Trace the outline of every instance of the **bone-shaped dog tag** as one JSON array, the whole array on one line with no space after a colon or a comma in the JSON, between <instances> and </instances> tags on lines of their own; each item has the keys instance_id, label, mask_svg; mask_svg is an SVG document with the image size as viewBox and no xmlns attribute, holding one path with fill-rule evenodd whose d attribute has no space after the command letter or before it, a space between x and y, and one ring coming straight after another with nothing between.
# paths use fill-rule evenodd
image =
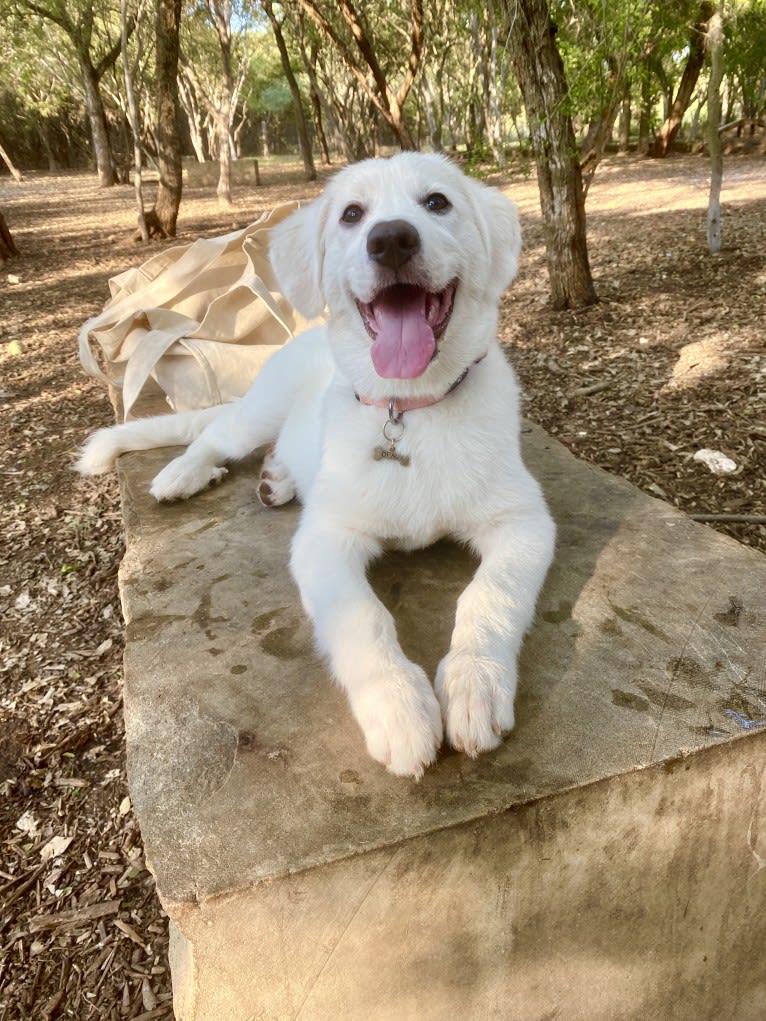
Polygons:
<instances>
[{"instance_id":1,"label":"bone-shaped dog tag","mask_svg":"<svg viewBox=\"0 0 766 1021\"><path fill-rule=\"evenodd\" d=\"M405 467L410 465L410 456L399 454L396 449L396 444L404 433L403 412L396 410L395 403L392 398L389 402L389 417L382 430L384 439L388 442L388 447L378 446L373 449L373 459L377 461L382 460L394 460Z\"/></svg>"},{"instance_id":2,"label":"bone-shaped dog tag","mask_svg":"<svg viewBox=\"0 0 766 1021\"><path fill-rule=\"evenodd\" d=\"M373 451L373 459L377 461L386 459L389 460L394 460L404 467L409 466L410 462L410 456L399 454L396 450L395 444L392 441L387 449L380 446L375 447Z\"/></svg>"}]
</instances>

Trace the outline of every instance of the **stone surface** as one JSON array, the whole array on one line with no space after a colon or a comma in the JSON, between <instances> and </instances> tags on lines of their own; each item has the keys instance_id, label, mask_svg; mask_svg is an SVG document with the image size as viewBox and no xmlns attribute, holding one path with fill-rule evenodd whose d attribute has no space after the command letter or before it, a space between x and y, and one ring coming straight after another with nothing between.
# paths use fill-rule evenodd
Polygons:
<instances>
[{"instance_id":1,"label":"stone surface","mask_svg":"<svg viewBox=\"0 0 766 1021\"><path fill-rule=\"evenodd\" d=\"M500 750L473 761L446 749L420 783L393 778L370 759L343 697L328 681L285 565L298 509L263 510L255 499L256 463L237 464L223 484L185 504L157 507L147 484L171 454L165 450L120 459L128 545L120 580L128 632L125 702L131 792L161 899L173 922L173 965L177 1015L182 1021L266 1019L467 1019L766 1017L766 787L766 559L582 462L538 429L526 427L526 458L544 487L559 528L558 552L522 655L516 729ZM374 586L396 617L403 647L432 674L449 641L455 602L475 566L465 552L445 542L420 553L388 556L373 570Z\"/></svg>"}]
</instances>

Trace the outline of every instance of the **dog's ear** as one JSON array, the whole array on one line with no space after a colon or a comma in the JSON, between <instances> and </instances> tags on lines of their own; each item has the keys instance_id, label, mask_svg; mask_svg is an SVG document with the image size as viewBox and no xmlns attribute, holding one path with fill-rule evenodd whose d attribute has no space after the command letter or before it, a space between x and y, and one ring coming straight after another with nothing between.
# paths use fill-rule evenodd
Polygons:
<instances>
[{"instance_id":1,"label":"dog's ear","mask_svg":"<svg viewBox=\"0 0 766 1021\"><path fill-rule=\"evenodd\" d=\"M323 262L325 206L324 199L320 198L300 208L275 227L271 233L269 247L269 256L281 290L292 306L308 319L321 315L325 305L322 283L322 266Z\"/></svg>"},{"instance_id":2,"label":"dog's ear","mask_svg":"<svg viewBox=\"0 0 766 1021\"><path fill-rule=\"evenodd\" d=\"M484 224L484 230L490 263L490 284L499 298L516 276L521 248L521 232L516 206L510 199L497 189L481 185L477 181L478 189L477 195Z\"/></svg>"}]
</instances>

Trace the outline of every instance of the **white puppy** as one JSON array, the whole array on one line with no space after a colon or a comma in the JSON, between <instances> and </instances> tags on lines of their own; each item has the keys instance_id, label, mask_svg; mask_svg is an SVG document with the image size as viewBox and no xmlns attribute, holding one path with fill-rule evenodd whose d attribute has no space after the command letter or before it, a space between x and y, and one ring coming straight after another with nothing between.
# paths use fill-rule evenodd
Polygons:
<instances>
[{"instance_id":1,"label":"white puppy","mask_svg":"<svg viewBox=\"0 0 766 1021\"><path fill-rule=\"evenodd\" d=\"M98 432L86 444L77 467L87 475L107 471L122 452L174 444L191 444L156 477L150 490L159 501L188 497L225 474L224 464L273 442L261 481L260 496L265 504L284 503L297 493L304 507L292 548L291 567L320 648L349 699L371 755L398 775L418 777L435 758L445 728L450 744L472 756L495 747L513 726L517 655L553 552L554 527L538 487L520 458L518 386L496 339L498 300L515 275L521 237L515 207L504 195L468 178L441 156L404 153L390 159L366 161L341 170L318 200L289 217L272 234L271 258L285 295L307 317L328 309L328 323L296 338L270 358L243 399L220 407L128 423ZM420 548L445 535L469 544L482 558L477 573L459 599L450 649L441 661L433 688L423 670L405 658L392 620L365 578L367 565L387 547Z\"/></svg>"}]
</instances>

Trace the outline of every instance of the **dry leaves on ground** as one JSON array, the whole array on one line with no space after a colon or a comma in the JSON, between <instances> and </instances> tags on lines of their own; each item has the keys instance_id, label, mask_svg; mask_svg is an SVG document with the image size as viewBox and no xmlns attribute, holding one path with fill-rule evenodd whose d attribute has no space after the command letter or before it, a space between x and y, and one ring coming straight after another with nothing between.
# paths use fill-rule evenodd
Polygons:
<instances>
[{"instance_id":1,"label":"dry leaves on ground","mask_svg":"<svg viewBox=\"0 0 766 1021\"><path fill-rule=\"evenodd\" d=\"M723 211L724 251L717 257L708 256L705 240L707 162L701 155L660 161L612 160L599 174L589 196L589 251L601 303L584 310L553 314L545 305L539 282L545 269L539 220L527 214L525 235L528 252L520 280L506 297L503 334L527 395L526 413L565 443L573 452L692 514L728 518L714 525L740 541L766 551L766 340L763 327L766 314L766 167L763 158L739 157L727 166ZM694 455L704 448L722 452L736 465L732 474L715 474ZM740 517L760 519L752 522L732 520Z\"/></svg>"}]
</instances>

